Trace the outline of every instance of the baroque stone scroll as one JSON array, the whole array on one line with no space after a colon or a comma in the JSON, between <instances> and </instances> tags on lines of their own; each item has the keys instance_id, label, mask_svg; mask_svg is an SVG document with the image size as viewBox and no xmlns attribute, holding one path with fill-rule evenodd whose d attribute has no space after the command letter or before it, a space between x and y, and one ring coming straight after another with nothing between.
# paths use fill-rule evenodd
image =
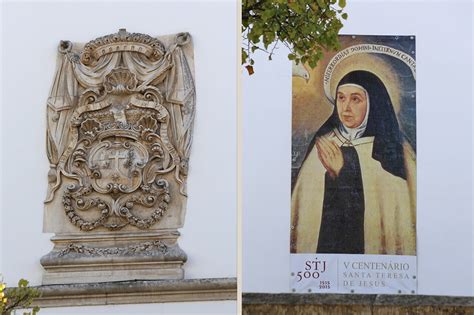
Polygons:
<instances>
[{"instance_id":1,"label":"baroque stone scroll","mask_svg":"<svg viewBox=\"0 0 474 315\"><path fill-rule=\"evenodd\" d=\"M148 35L128 32L122 28L118 33L100 37L85 44L60 41L57 68L47 105L47 154L50 165L47 196L45 202L44 231L54 233L54 249L40 260L46 271L43 278L44 284L139 279L180 279L185 275L182 266L187 257L178 245L179 228L183 226L186 206L186 186L196 100L194 81L193 52L190 34L184 33L156 38Z\"/></svg>"}]
</instances>

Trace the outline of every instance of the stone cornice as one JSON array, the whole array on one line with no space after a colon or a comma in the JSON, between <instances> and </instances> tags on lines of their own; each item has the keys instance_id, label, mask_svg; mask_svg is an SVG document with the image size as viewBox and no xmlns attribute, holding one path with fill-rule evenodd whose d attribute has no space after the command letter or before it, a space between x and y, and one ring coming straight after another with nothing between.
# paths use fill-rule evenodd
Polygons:
<instances>
[{"instance_id":1,"label":"stone cornice","mask_svg":"<svg viewBox=\"0 0 474 315\"><path fill-rule=\"evenodd\" d=\"M157 303L172 302L211 301L236 300L237 296L237 283L236 278L209 278L205 279L165 280L140 280L96 283L44 285L35 287L41 291L42 295L32 303L42 308L51 307L64 307L121 304Z\"/></svg>"}]
</instances>

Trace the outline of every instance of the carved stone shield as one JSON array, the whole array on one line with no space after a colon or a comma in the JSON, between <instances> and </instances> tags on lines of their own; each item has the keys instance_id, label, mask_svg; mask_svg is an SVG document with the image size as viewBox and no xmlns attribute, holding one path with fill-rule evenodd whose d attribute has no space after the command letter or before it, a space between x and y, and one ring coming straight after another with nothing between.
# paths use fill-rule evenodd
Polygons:
<instances>
[{"instance_id":1,"label":"carved stone shield","mask_svg":"<svg viewBox=\"0 0 474 315\"><path fill-rule=\"evenodd\" d=\"M54 250L41 260L46 271L44 283L99 281L97 275L107 270L114 273L120 281L134 276L147 277L142 267L137 272L132 265L145 260L150 268L157 269L166 259L165 278L180 278L184 275L181 266L187 258L176 242L178 234L177 229L183 225L186 199L186 182L195 106L195 93L192 66L192 50L189 34L183 33L158 39L144 34L130 33L122 30L117 33L98 38L84 45L63 41L59 46L58 67L48 102L47 152L50 164L48 197L45 202L45 231L56 233ZM127 248L141 248L142 244L158 244L161 246L149 246L143 251L131 251ZM82 261L84 268L67 263L71 259ZM55 271L56 264L62 265L62 272ZM74 278L64 271L74 271ZM114 265L123 271L114 271ZM171 269L168 261L174 261ZM156 278L156 269L151 277Z\"/></svg>"}]
</instances>

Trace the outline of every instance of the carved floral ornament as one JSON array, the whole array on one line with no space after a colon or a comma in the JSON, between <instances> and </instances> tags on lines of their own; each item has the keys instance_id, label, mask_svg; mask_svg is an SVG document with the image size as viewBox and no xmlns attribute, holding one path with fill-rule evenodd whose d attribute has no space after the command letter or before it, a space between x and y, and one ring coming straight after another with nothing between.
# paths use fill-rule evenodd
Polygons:
<instances>
[{"instance_id":1,"label":"carved floral ornament","mask_svg":"<svg viewBox=\"0 0 474 315\"><path fill-rule=\"evenodd\" d=\"M110 256L117 255L131 256L135 255L139 253L146 255L153 255L156 250L160 253L167 253L168 247L164 242L160 241L153 241L151 242L146 242L126 247L118 247L104 248L90 247L82 245L74 244L70 244L58 254L59 257L68 255L69 254L76 254L90 256Z\"/></svg>"},{"instance_id":2,"label":"carved floral ornament","mask_svg":"<svg viewBox=\"0 0 474 315\"><path fill-rule=\"evenodd\" d=\"M82 230L89 231L101 227L111 230L118 230L128 225L147 230L163 217L176 194L186 195L186 181L195 109L195 92L193 74L182 48L190 43L190 35L186 33L177 34L167 46L159 40L150 36L120 30L118 33L98 38L86 44L82 49L67 41L61 42L59 49L58 66L53 85L48 101L47 124L47 153L50 164L48 193L45 203L51 203L57 198L61 198L64 211L70 222ZM170 189L174 184L178 189Z\"/></svg>"}]
</instances>

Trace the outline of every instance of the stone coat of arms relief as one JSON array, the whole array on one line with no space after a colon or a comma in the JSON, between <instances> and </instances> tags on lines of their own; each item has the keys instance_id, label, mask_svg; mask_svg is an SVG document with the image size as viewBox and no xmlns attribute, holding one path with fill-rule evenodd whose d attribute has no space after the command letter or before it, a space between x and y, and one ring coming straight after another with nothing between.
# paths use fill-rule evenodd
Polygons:
<instances>
[{"instance_id":1,"label":"stone coat of arms relief","mask_svg":"<svg viewBox=\"0 0 474 315\"><path fill-rule=\"evenodd\" d=\"M50 165L47 196L45 202L44 232L55 233L53 250L40 260L44 268L43 284L68 283L139 279L180 279L184 277L183 265L187 257L178 245L179 228L183 226L186 202L186 183L195 109L195 94L192 44L190 34L184 33L157 38L120 29L118 33L101 37L84 44L60 41L57 68L47 105L47 153Z\"/></svg>"}]
</instances>

